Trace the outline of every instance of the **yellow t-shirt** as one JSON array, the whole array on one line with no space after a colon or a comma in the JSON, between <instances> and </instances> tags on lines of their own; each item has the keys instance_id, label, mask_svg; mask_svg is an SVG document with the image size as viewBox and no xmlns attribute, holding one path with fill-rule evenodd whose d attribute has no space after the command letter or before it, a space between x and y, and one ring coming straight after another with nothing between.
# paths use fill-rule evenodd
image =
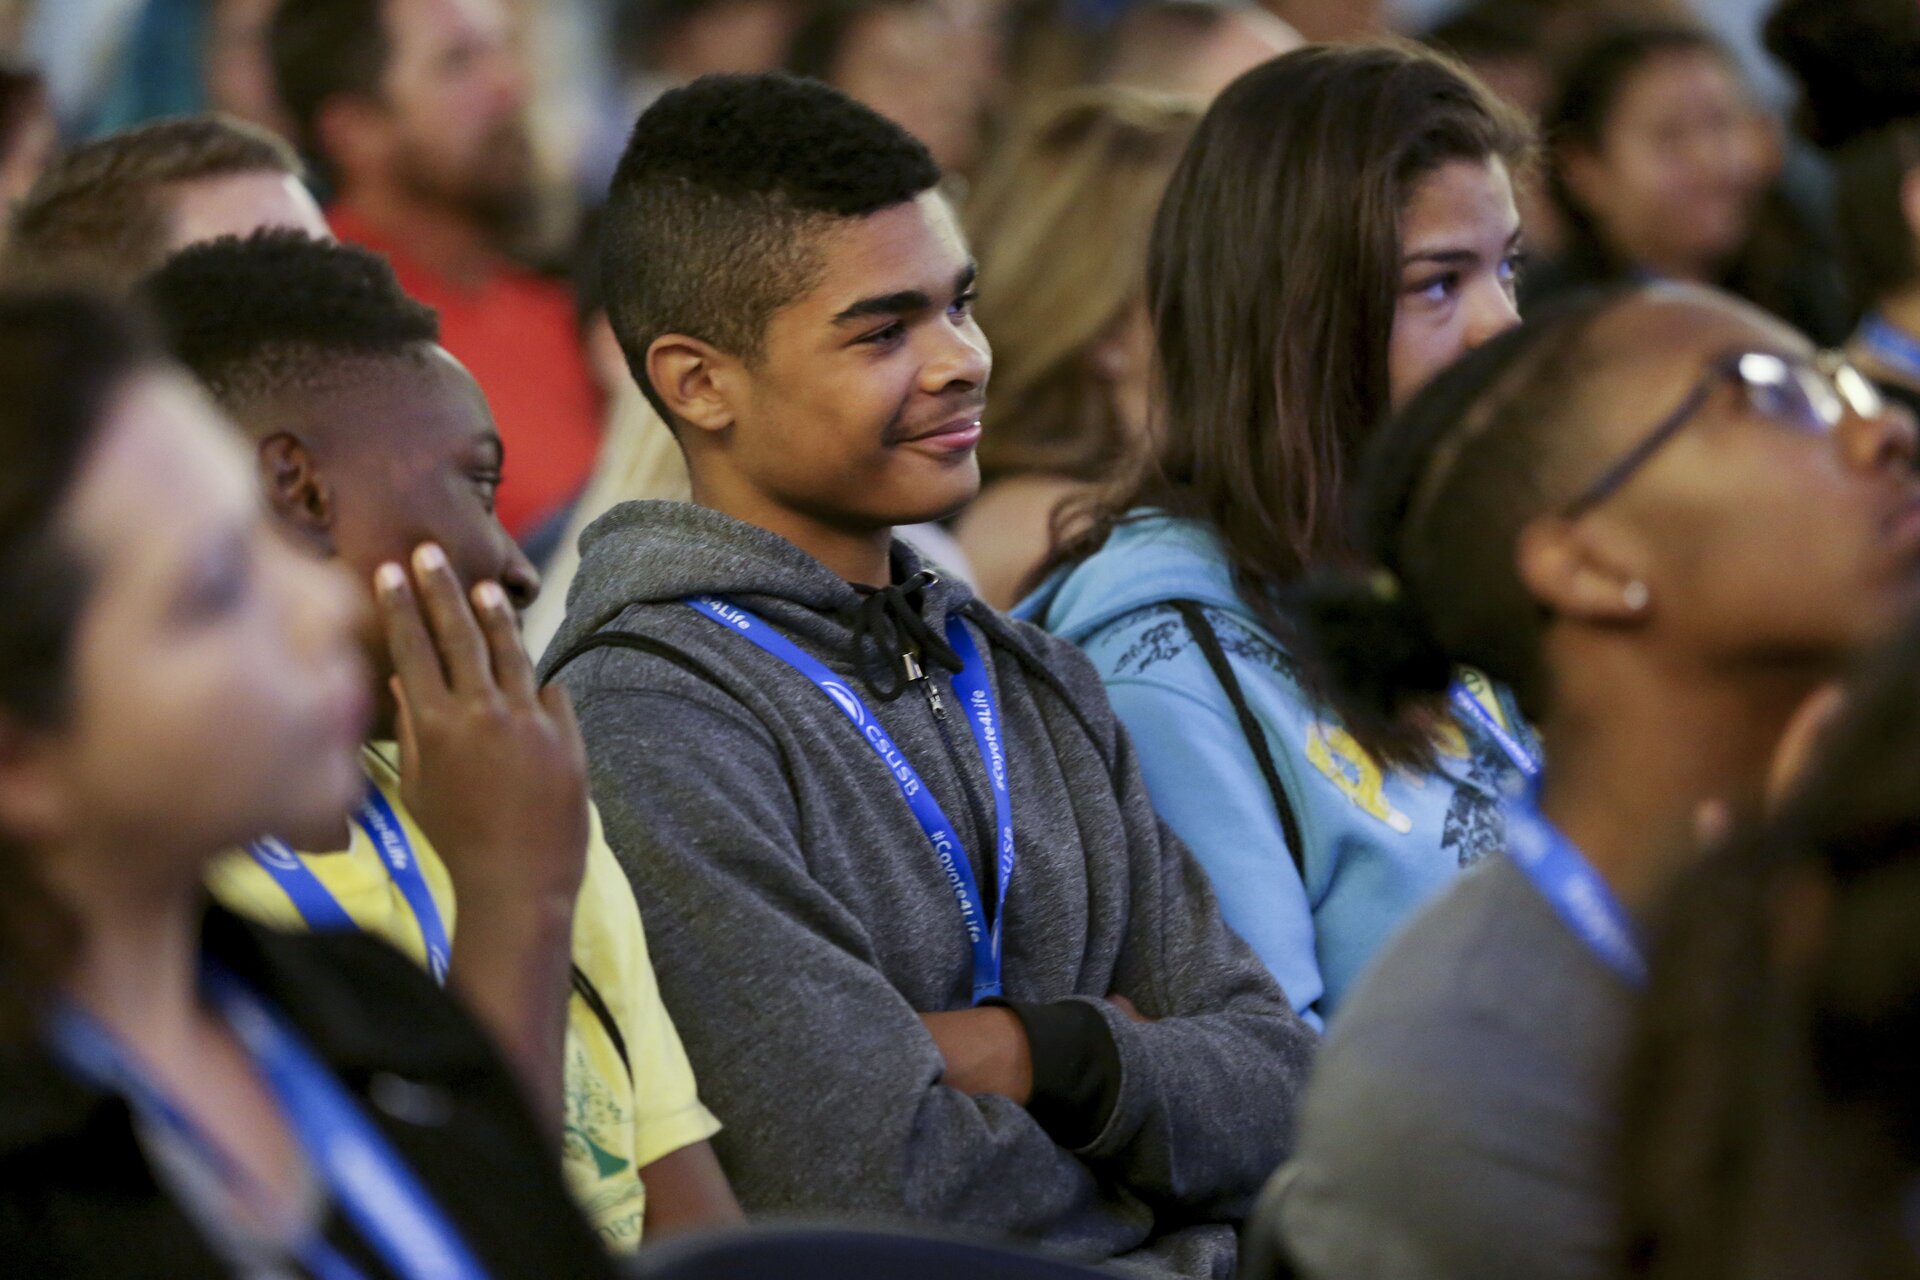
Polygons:
<instances>
[{"instance_id":1,"label":"yellow t-shirt","mask_svg":"<svg viewBox=\"0 0 1920 1280\"><path fill-rule=\"evenodd\" d=\"M570 1002L565 1071L564 1168L576 1196L610 1249L633 1250L641 1238L645 1200L639 1170L664 1156L711 1137L721 1126L698 1099L694 1075L674 1025L659 996L637 906L630 885L607 844L594 810L585 873L575 915L572 942L574 964L600 996L624 1040L632 1078L602 1020L578 986ZM366 833L355 822L350 846L345 852L300 855L303 861L362 930L389 941L425 968L426 949L418 922ZM306 926L292 899L248 853L238 850L217 861L208 878L213 893L226 906L270 926L299 931ZM396 749L377 743L363 750L363 767L390 803L405 830L451 937L456 927L456 906L449 872L401 803Z\"/></svg>"}]
</instances>

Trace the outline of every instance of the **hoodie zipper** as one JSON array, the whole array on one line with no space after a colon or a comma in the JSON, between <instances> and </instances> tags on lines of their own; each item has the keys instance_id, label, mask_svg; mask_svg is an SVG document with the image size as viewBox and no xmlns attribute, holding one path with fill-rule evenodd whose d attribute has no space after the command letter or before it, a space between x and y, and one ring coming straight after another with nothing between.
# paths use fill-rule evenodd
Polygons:
<instances>
[{"instance_id":1,"label":"hoodie zipper","mask_svg":"<svg viewBox=\"0 0 1920 1280\"><path fill-rule=\"evenodd\" d=\"M899 656L908 683L918 683L922 689L932 713L937 720L944 722L946 718L945 706L936 684L928 675L921 664L917 647L911 647Z\"/></svg>"}]
</instances>

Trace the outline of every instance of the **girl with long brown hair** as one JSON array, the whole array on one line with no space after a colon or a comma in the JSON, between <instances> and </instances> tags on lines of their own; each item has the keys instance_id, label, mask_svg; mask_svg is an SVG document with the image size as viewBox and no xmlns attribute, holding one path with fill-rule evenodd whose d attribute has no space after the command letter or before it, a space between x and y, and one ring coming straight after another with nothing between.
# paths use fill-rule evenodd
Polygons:
<instances>
[{"instance_id":1,"label":"girl with long brown hair","mask_svg":"<svg viewBox=\"0 0 1920 1280\"><path fill-rule=\"evenodd\" d=\"M1208 868L1228 921L1254 945L1303 1015L1325 1018L1390 929L1457 870L1497 845L1499 787L1535 751L1510 700L1481 681L1463 695L1462 722L1438 727L1434 763L1412 771L1375 758L1314 698L1296 663L1283 596L1308 573L1346 557L1347 475L1379 419L1458 355L1513 325L1519 227L1511 179L1532 145L1527 124L1448 59L1404 45L1378 44L1301 49L1245 74L1210 109L1173 178L1152 233L1147 286L1164 401L1164 439L1159 460L1106 502L1030 612L1090 653L1135 741L1155 804Z\"/></svg>"}]
</instances>

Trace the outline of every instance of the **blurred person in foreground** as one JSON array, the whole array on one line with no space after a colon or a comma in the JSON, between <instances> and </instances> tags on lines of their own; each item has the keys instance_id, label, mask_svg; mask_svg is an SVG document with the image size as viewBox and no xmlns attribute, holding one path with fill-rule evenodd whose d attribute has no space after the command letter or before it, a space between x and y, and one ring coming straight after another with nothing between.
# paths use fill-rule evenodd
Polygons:
<instances>
[{"instance_id":1,"label":"blurred person in foreground","mask_svg":"<svg viewBox=\"0 0 1920 1280\"><path fill-rule=\"evenodd\" d=\"M1120 88L1071 92L1009 140L977 185L963 215L981 270L981 302L976 314L996 353L995 380L979 454L982 492L959 518L955 531L974 571L975 589L995 608L1009 608L1055 547L1059 510L1130 468L1151 448L1153 339L1144 299L1148 235L1166 183L1202 111L1197 101Z\"/></svg>"},{"instance_id":2,"label":"blurred person in foreground","mask_svg":"<svg viewBox=\"0 0 1920 1280\"><path fill-rule=\"evenodd\" d=\"M303 184L301 162L286 142L254 126L219 116L194 116L156 122L89 141L60 156L31 187L12 214L0 268L9 278L81 275L105 288L125 292L178 248L223 234L244 234L264 226L285 226L319 237L331 236L321 210Z\"/></svg>"},{"instance_id":3,"label":"blurred person in foreground","mask_svg":"<svg viewBox=\"0 0 1920 1280\"><path fill-rule=\"evenodd\" d=\"M1920 1177L1920 1108L1912 1085L1920 1063L1920 708L1920 629L1910 623L1858 676L1805 777L1775 819L1686 873L1661 907L1651 929L1650 974L1627 1072L1627 1106L1617 1180L1625 1215L1627 1275L1650 1280L1904 1280L1920 1275L1920 1225L1915 1222L1915 1186Z\"/></svg>"},{"instance_id":4,"label":"blurred person in foreground","mask_svg":"<svg viewBox=\"0 0 1920 1280\"><path fill-rule=\"evenodd\" d=\"M1303 609L1308 653L1357 736L1389 761L1429 753L1454 668L1468 664L1510 687L1547 748L1544 768L1505 803L1503 850L1457 880L1390 942L1336 1019L1306 1098L1296 1156L1277 1178L1257 1220L1305 1280L1606 1280L1616 1274L1619 1224L1609 1165L1620 1133L1620 1079L1632 1013L1645 977L1642 920L1711 832L1760 818L1782 753L1830 708L1830 683L1920 601L1920 501L1912 417L1884 403L1866 379L1752 305L1698 286L1654 285L1590 295L1532 319L1444 371L1385 429L1363 464L1352 514L1356 567L1319 579Z\"/></svg>"},{"instance_id":5,"label":"blurred person in foreground","mask_svg":"<svg viewBox=\"0 0 1920 1280\"><path fill-rule=\"evenodd\" d=\"M0 794L0 1272L10 1276L128 1277L535 1278L611 1276L612 1269L553 1169L554 1131L538 1124L497 1049L461 1006L392 948L356 935L287 937L210 904L203 880L216 853L270 829L314 834L341 822L359 794L358 744L372 710L357 632L367 622L352 582L293 548L267 521L251 466L226 423L179 369L107 304L68 293L0 294ZM388 610L425 626L411 597Z\"/></svg>"},{"instance_id":6,"label":"blurred person in foreground","mask_svg":"<svg viewBox=\"0 0 1920 1280\"><path fill-rule=\"evenodd\" d=\"M1809 141L1824 152L1832 169L1841 262L1857 304L1867 313L1848 343L1848 354L1889 394L1920 411L1920 6L1900 0L1787 0L1772 13L1765 30L1769 47L1801 83L1799 126Z\"/></svg>"},{"instance_id":7,"label":"blurred person in foreground","mask_svg":"<svg viewBox=\"0 0 1920 1280\"><path fill-rule=\"evenodd\" d=\"M570 291L515 262L537 210L533 149L527 120L526 84L500 0L283 0L268 29L277 88L295 124L300 143L335 196L327 211L336 235L387 255L406 293L438 311L447 347L474 373L492 406L513 465L499 496L501 519L537 560L543 558L594 463L601 436L602 402L582 350Z\"/></svg>"}]
</instances>

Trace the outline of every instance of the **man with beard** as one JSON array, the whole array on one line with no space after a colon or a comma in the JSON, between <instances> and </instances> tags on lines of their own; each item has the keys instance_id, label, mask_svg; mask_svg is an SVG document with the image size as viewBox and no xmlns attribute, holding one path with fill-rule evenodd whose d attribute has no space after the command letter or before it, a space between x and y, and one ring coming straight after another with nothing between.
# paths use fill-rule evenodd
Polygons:
<instances>
[{"instance_id":1,"label":"man with beard","mask_svg":"<svg viewBox=\"0 0 1920 1280\"><path fill-rule=\"evenodd\" d=\"M562 287L519 268L510 256L535 208L534 167L526 117L526 88L500 0L286 0L273 18L268 39L278 90L321 177L333 188L328 216L338 236L387 255L406 293L439 311L444 345L472 371L493 408L511 466L498 498L501 520L521 543L543 550L541 530L557 526L592 468L601 432L601 404L580 344L572 300Z\"/></svg>"}]
</instances>

